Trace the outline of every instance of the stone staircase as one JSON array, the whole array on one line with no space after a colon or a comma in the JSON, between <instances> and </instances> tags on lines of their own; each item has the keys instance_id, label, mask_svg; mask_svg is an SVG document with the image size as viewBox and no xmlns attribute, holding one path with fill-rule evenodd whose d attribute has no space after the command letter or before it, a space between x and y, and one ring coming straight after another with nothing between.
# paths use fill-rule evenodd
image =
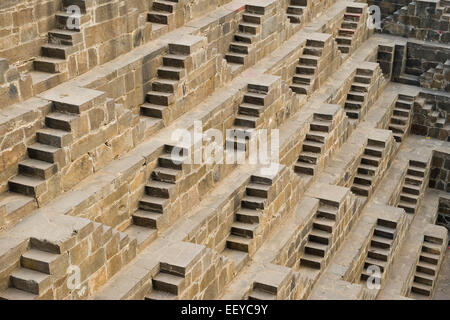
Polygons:
<instances>
[{"instance_id":1,"label":"stone staircase","mask_svg":"<svg viewBox=\"0 0 450 320\"><path fill-rule=\"evenodd\" d=\"M246 6L246 10L242 17L243 21L238 25L238 32L234 36L234 40L230 43L229 52L224 56L227 62L236 68L240 65L245 65L247 61L249 52L252 47L258 40L261 29L262 20L264 15L264 7L261 12L260 7Z\"/></svg>"},{"instance_id":2,"label":"stone staircase","mask_svg":"<svg viewBox=\"0 0 450 320\"><path fill-rule=\"evenodd\" d=\"M235 213L235 220L231 227L230 234L226 241L226 247L225 251L236 250L249 254L253 248L251 248L255 233L259 225L260 218L264 209L267 204L268 193L272 184L269 182L256 176L252 176L249 185L246 187L245 194L241 200L240 206ZM241 256L241 260L245 260L245 256ZM225 254L230 255L227 251Z\"/></svg>"},{"instance_id":3,"label":"stone staircase","mask_svg":"<svg viewBox=\"0 0 450 320\"><path fill-rule=\"evenodd\" d=\"M302 146L302 151L299 156L297 163L294 166L294 171L298 173L309 175L314 175L317 169L320 164L325 146L325 141L327 138L331 129L333 118L331 115L325 117L322 115L315 113L313 116L313 120L310 124L310 129L306 136Z\"/></svg>"},{"instance_id":4,"label":"stone staircase","mask_svg":"<svg viewBox=\"0 0 450 320\"><path fill-rule=\"evenodd\" d=\"M379 278L380 284L384 273L385 273L387 266L391 259L392 249L397 230L397 223L395 222L382 219L378 219L372 235L363 269L361 272L360 279L361 282L366 282L370 277L375 278ZM380 273L374 273L369 269L372 265L379 268Z\"/></svg>"},{"instance_id":5,"label":"stone staircase","mask_svg":"<svg viewBox=\"0 0 450 320\"><path fill-rule=\"evenodd\" d=\"M367 97L369 88L372 82L373 77L374 73L373 70L356 68L356 73L353 79L350 90L347 94L346 100L344 106L344 110L349 118L359 121L361 120L362 116L361 112L367 102Z\"/></svg>"},{"instance_id":6,"label":"stone staircase","mask_svg":"<svg viewBox=\"0 0 450 320\"><path fill-rule=\"evenodd\" d=\"M411 160L407 169L407 172L403 182L402 189L398 200L397 207L403 208L405 212L415 214L419 206L419 200L422 194L424 187L425 178L427 175L428 170L427 163L416 161Z\"/></svg>"},{"instance_id":7,"label":"stone staircase","mask_svg":"<svg viewBox=\"0 0 450 320\"><path fill-rule=\"evenodd\" d=\"M146 102L140 107L142 115L165 120L168 116L170 106L174 104L177 96L176 93L179 83L186 75L186 64L189 58L190 51L190 47L170 45L169 43L169 54L163 56L163 66L157 69L157 79L152 82L151 86L152 90L146 93Z\"/></svg>"},{"instance_id":8,"label":"stone staircase","mask_svg":"<svg viewBox=\"0 0 450 320\"><path fill-rule=\"evenodd\" d=\"M20 261L20 267L13 271L10 277L10 287L0 293L0 299L7 300L35 300L45 295L52 287L52 276L61 266L61 262L62 256L56 253L47 252L36 249L31 249L22 254Z\"/></svg>"},{"instance_id":9,"label":"stone staircase","mask_svg":"<svg viewBox=\"0 0 450 320\"><path fill-rule=\"evenodd\" d=\"M377 176L379 167L384 155L386 147L384 142L375 140L369 139L367 145L364 150L363 154L361 158L360 164L357 169L357 173L353 180L351 191L357 195L365 197L369 197L375 186L373 181Z\"/></svg>"},{"instance_id":10,"label":"stone staircase","mask_svg":"<svg viewBox=\"0 0 450 320\"><path fill-rule=\"evenodd\" d=\"M276 300L277 296L277 287L257 282L254 282L252 291L248 297L248 300Z\"/></svg>"},{"instance_id":11,"label":"stone staircase","mask_svg":"<svg viewBox=\"0 0 450 320\"><path fill-rule=\"evenodd\" d=\"M52 110L45 118L45 128L38 130L36 136L36 143L28 146L27 150L29 158L24 160L19 163L19 174L8 181L10 191L19 193L29 196L38 197L47 190L46 182L62 168L67 162L66 155L63 148L70 145L74 138L74 131L82 125L80 115L83 106L69 105L53 102Z\"/></svg>"},{"instance_id":12,"label":"stone staircase","mask_svg":"<svg viewBox=\"0 0 450 320\"><path fill-rule=\"evenodd\" d=\"M339 208L328 203L321 202L313 221L312 228L308 235L308 240L304 248L304 252L300 259L300 266L317 269L321 269L324 264L324 260L331 245Z\"/></svg>"},{"instance_id":13,"label":"stone staircase","mask_svg":"<svg viewBox=\"0 0 450 320\"><path fill-rule=\"evenodd\" d=\"M441 260L443 239L438 238L425 235L423 241L419 258L415 270L413 281L410 290L410 297L416 299L431 298L434 290Z\"/></svg>"},{"instance_id":14,"label":"stone staircase","mask_svg":"<svg viewBox=\"0 0 450 320\"><path fill-rule=\"evenodd\" d=\"M53 74L66 72L68 68L68 60L69 56L81 50L83 45L83 35L80 31L83 26L90 22L91 18L89 14L86 14L87 5L85 0L62 0L62 6L64 11L58 12L55 17L56 19L56 29L48 32L48 44L44 45L41 50L42 56L34 59L34 70ZM79 15L70 11L70 6L76 6L81 10Z\"/></svg>"},{"instance_id":15,"label":"stone staircase","mask_svg":"<svg viewBox=\"0 0 450 320\"><path fill-rule=\"evenodd\" d=\"M308 95L311 91L315 89L315 83L320 67L321 58L323 54L324 42L312 40L308 39L302 55L299 59L299 63L296 67L296 73L293 77L292 83L290 87L292 90L298 94Z\"/></svg>"},{"instance_id":16,"label":"stone staircase","mask_svg":"<svg viewBox=\"0 0 450 320\"><path fill-rule=\"evenodd\" d=\"M179 7L179 0L156 0L152 2L152 7L151 11L147 15L147 20L152 23L152 29L153 31L165 28L169 30L173 30L176 26L176 13Z\"/></svg>"},{"instance_id":17,"label":"stone staircase","mask_svg":"<svg viewBox=\"0 0 450 320\"><path fill-rule=\"evenodd\" d=\"M303 21L303 16L306 10L308 5L308 1L306 0L290 0L290 4L287 8L287 16L291 23L295 24L299 24Z\"/></svg>"},{"instance_id":18,"label":"stone staircase","mask_svg":"<svg viewBox=\"0 0 450 320\"><path fill-rule=\"evenodd\" d=\"M338 49L344 54L349 54L352 48L353 43L356 34L361 24L361 18L363 15L363 9L354 7L347 7L345 12L343 21L338 31L338 36L336 37L336 41L338 44Z\"/></svg>"},{"instance_id":19,"label":"stone staircase","mask_svg":"<svg viewBox=\"0 0 450 320\"><path fill-rule=\"evenodd\" d=\"M414 97L403 95L399 95L394 108L393 111L388 128L393 132L394 138L399 144L403 140L405 135L408 131L410 123L411 113L414 103Z\"/></svg>"},{"instance_id":20,"label":"stone staircase","mask_svg":"<svg viewBox=\"0 0 450 320\"><path fill-rule=\"evenodd\" d=\"M169 145L165 145L162 155L158 157L157 166L151 173L150 180L145 187L145 192L139 203L138 208L132 215L132 223L124 232L137 239L138 245L138 249L141 250L151 242L157 235L156 229L160 228L163 223L162 220L169 221L168 217L163 216L169 209L171 201L177 196L177 184L182 173L183 167L183 162L186 158L187 148L176 147ZM182 151L183 156L179 155L179 151ZM174 148L177 148L173 154Z\"/></svg>"},{"instance_id":21,"label":"stone staircase","mask_svg":"<svg viewBox=\"0 0 450 320\"><path fill-rule=\"evenodd\" d=\"M150 293L144 298L147 300L175 300L184 288L185 282L184 274L181 272L177 272L177 267L173 268L168 268L168 270L161 270L152 280L152 289Z\"/></svg>"},{"instance_id":22,"label":"stone staircase","mask_svg":"<svg viewBox=\"0 0 450 320\"><path fill-rule=\"evenodd\" d=\"M264 120L262 115L266 109L275 99L274 93L274 89L269 86L263 86L251 84L248 84L247 89L248 92L244 94L243 101L239 106L237 115L235 118L233 126L229 129L227 131L225 146L226 149L233 149L239 151L248 151L248 145L254 131L262 125Z\"/></svg>"}]
</instances>

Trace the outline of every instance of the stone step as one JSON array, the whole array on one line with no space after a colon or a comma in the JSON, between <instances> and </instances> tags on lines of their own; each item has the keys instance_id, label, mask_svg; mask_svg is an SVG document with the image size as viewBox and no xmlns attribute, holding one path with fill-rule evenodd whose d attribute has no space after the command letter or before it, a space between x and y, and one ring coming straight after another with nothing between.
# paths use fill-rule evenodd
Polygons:
<instances>
[{"instance_id":1,"label":"stone step","mask_svg":"<svg viewBox=\"0 0 450 320\"><path fill-rule=\"evenodd\" d=\"M400 200L406 202L414 204L417 204L419 196L406 193L401 192L400 195Z\"/></svg>"},{"instance_id":2,"label":"stone step","mask_svg":"<svg viewBox=\"0 0 450 320\"><path fill-rule=\"evenodd\" d=\"M412 203L403 201L399 201L399 202L396 207L403 208L407 214L408 213L414 214L416 209L416 205Z\"/></svg>"},{"instance_id":3,"label":"stone step","mask_svg":"<svg viewBox=\"0 0 450 320\"><path fill-rule=\"evenodd\" d=\"M69 45L57 44L47 43L49 44L46 44L41 47L43 57L47 57L61 59L67 60L70 55L75 53L78 51L78 47Z\"/></svg>"},{"instance_id":4,"label":"stone step","mask_svg":"<svg viewBox=\"0 0 450 320\"><path fill-rule=\"evenodd\" d=\"M58 254L52 253L47 252L35 249L30 249L23 254L22 254L20 263L23 268L25 268L49 275L61 270L61 266L65 266L62 262L62 256Z\"/></svg>"},{"instance_id":5,"label":"stone step","mask_svg":"<svg viewBox=\"0 0 450 320\"><path fill-rule=\"evenodd\" d=\"M17 268L10 276L10 281L11 285L17 289L25 291L33 294L40 295L48 290L52 284L51 277L50 275L29 269L21 268Z\"/></svg>"},{"instance_id":6,"label":"stone step","mask_svg":"<svg viewBox=\"0 0 450 320\"><path fill-rule=\"evenodd\" d=\"M52 44L56 44L67 45L73 46L83 42L83 35L82 33L77 31L67 30L55 29L57 30L52 30L48 32L49 40L48 42Z\"/></svg>"},{"instance_id":7,"label":"stone step","mask_svg":"<svg viewBox=\"0 0 450 320\"><path fill-rule=\"evenodd\" d=\"M152 9L155 11L164 11L170 13L171 13L175 12L175 9L177 5L177 2L172 1L156 0L152 2Z\"/></svg>"},{"instance_id":8,"label":"stone step","mask_svg":"<svg viewBox=\"0 0 450 320\"><path fill-rule=\"evenodd\" d=\"M302 15L306 7L304 6L292 5L292 4L288 6L287 10L287 14L289 14Z\"/></svg>"},{"instance_id":9,"label":"stone step","mask_svg":"<svg viewBox=\"0 0 450 320\"><path fill-rule=\"evenodd\" d=\"M263 16L259 15L260 14L255 14L247 12L244 12L242 16L244 22L255 24L261 24L262 22Z\"/></svg>"},{"instance_id":10,"label":"stone step","mask_svg":"<svg viewBox=\"0 0 450 320\"><path fill-rule=\"evenodd\" d=\"M361 14L356 14L347 12L345 13L344 14L344 21L360 22L359 21L361 17Z\"/></svg>"},{"instance_id":11,"label":"stone step","mask_svg":"<svg viewBox=\"0 0 450 320\"><path fill-rule=\"evenodd\" d=\"M374 235L371 240L371 246L380 248L384 249L388 249L391 247L393 240L388 238L375 235Z\"/></svg>"},{"instance_id":12,"label":"stone step","mask_svg":"<svg viewBox=\"0 0 450 320\"><path fill-rule=\"evenodd\" d=\"M76 126L76 122L78 121L79 117L79 116L75 114L70 114L57 112L53 112L46 115L45 122L46 126L52 129L57 129L69 132Z\"/></svg>"},{"instance_id":13,"label":"stone step","mask_svg":"<svg viewBox=\"0 0 450 320\"><path fill-rule=\"evenodd\" d=\"M318 243L324 244L325 245L329 245L331 242L332 234L328 232L318 229L312 229L308 236L308 240L311 241Z\"/></svg>"},{"instance_id":14,"label":"stone step","mask_svg":"<svg viewBox=\"0 0 450 320\"><path fill-rule=\"evenodd\" d=\"M249 92L244 94L244 98L243 99L244 103L252 104L256 105L263 106L267 105L269 100L268 100L270 96L266 94L251 92Z\"/></svg>"},{"instance_id":15,"label":"stone step","mask_svg":"<svg viewBox=\"0 0 450 320\"><path fill-rule=\"evenodd\" d=\"M375 167L374 169L379 166L380 162L381 162L381 158L377 156L367 155L369 154L363 154L361 158L361 164Z\"/></svg>"},{"instance_id":16,"label":"stone step","mask_svg":"<svg viewBox=\"0 0 450 320\"><path fill-rule=\"evenodd\" d=\"M411 101L398 100L397 99L395 107L406 110L411 110L413 106L413 102Z\"/></svg>"},{"instance_id":17,"label":"stone step","mask_svg":"<svg viewBox=\"0 0 450 320\"><path fill-rule=\"evenodd\" d=\"M153 228L144 227L139 225L131 224L124 231L130 238L131 239L136 239L138 253L139 252L141 251L157 238L157 230Z\"/></svg>"},{"instance_id":18,"label":"stone step","mask_svg":"<svg viewBox=\"0 0 450 320\"><path fill-rule=\"evenodd\" d=\"M186 76L186 72L184 68L175 67L169 66L163 66L157 69L157 75L162 79L176 80L180 80Z\"/></svg>"},{"instance_id":19,"label":"stone step","mask_svg":"<svg viewBox=\"0 0 450 320\"><path fill-rule=\"evenodd\" d=\"M425 177L426 169L427 168L424 168L413 166L410 165L407 170L407 174L410 175L422 178Z\"/></svg>"},{"instance_id":20,"label":"stone step","mask_svg":"<svg viewBox=\"0 0 450 320\"><path fill-rule=\"evenodd\" d=\"M38 57L33 61L34 69L35 70L50 73L59 73L63 72L67 70L67 63L65 59L54 58L48 57Z\"/></svg>"},{"instance_id":21,"label":"stone step","mask_svg":"<svg viewBox=\"0 0 450 320\"><path fill-rule=\"evenodd\" d=\"M321 155L313 152L310 152L302 151L299 156L298 161L301 162L312 164L317 164L318 160L318 159L320 156Z\"/></svg>"},{"instance_id":22,"label":"stone step","mask_svg":"<svg viewBox=\"0 0 450 320\"><path fill-rule=\"evenodd\" d=\"M152 283L153 289L160 291L167 292L176 295L180 294L180 290L181 291L185 281L186 280L182 277L178 276L168 273L164 272L160 272L152 279Z\"/></svg>"},{"instance_id":23,"label":"stone step","mask_svg":"<svg viewBox=\"0 0 450 320\"><path fill-rule=\"evenodd\" d=\"M316 153L320 154L321 153L324 146L324 144L323 143L307 140L306 139L303 143L302 148L303 151L308 152Z\"/></svg>"},{"instance_id":24,"label":"stone step","mask_svg":"<svg viewBox=\"0 0 450 320\"><path fill-rule=\"evenodd\" d=\"M0 300L36 300L39 296L25 291L9 287L11 288L8 288L4 291L0 292Z\"/></svg>"},{"instance_id":25,"label":"stone step","mask_svg":"<svg viewBox=\"0 0 450 320\"><path fill-rule=\"evenodd\" d=\"M262 113L264 109L263 106L247 103L243 103L239 105L238 113L240 114L253 116L254 117L259 117Z\"/></svg>"},{"instance_id":26,"label":"stone step","mask_svg":"<svg viewBox=\"0 0 450 320\"><path fill-rule=\"evenodd\" d=\"M36 143L28 147L27 151L30 158L39 160L51 163L56 163L60 162L63 157L64 159L64 153L63 149L44 144L38 143Z\"/></svg>"},{"instance_id":27,"label":"stone step","mask_svg":"<svg viewBox=\"0 0 450 320\"><path fill-rule=\"evenodd\" d=\"M58 172L58 168L56 164L34 159L25 159L19 163L19 173L24 176L35 177L46 180Z\"/></svg>"},{"instance_id":28,"label":"stone step","mask_svg":"<svg viewBox=\"0 0 450 320\"><path fill-rule=\"evenodd\" d=\"M263 198L267 198L271 187L272 186L261 184L254 183L250 182L246 189L246 194L250 196L258 197Z\"/></svg>"},{"instance_id":29,"label":"stone step","mask_svg":"<svg viewBox=\"0 0 450 320\"><path fill-rule=\"evenodd\" d=\"M331 233L333 232L334 224L335 226L335 221L328 219L324 218L320 218L316 217L313 221L313 228L316 229Z\"/></svg>"},{"instance_id":30,"label":"stone step","mask_svg":"<svg viewBox=\"0 0 450 320\"><path fill-rule=\"evenodd\" d=\"M159 167L157 167L152 171L151 178L157 181L165 182L170 183L176 183L179 178L181 177L182 173L180 170L169 168Z\"/></svg>"},{"instance_id":31,"label":"stone step","mask_svg":"<svg viewBox=\"0 0 450 320\"><path fill-rule=\"evenodd\" d=\"M347 95L347 100L351 100L360 102L364 102L366 94L364 93L350 90Z\"/></svg>"},{"instance_id":32,"label":"stone step","mask_svg":"<svg viewBox=\"0 0 450 320\"><path fill-rule=\"evenodd\" d=\"M90 22L90 16L85 14L76 14L76 13L60 11L55 14L56 23L56 27L59 29L64 30L68 30L80 32L82 26ZM70 25L68 25L68 22L70 22Z\"/></svg>"},{"instance_id":33,"label":"stone step","mask_svg":"<svg viewBox=\"0 0 450 320\"><path fill-rule=\"evenodd\" d=\"M340 28L338 31L338 35L341 36L351 37L355 34L355 30L354 29L350 29Z\"/></svg>"},{"instance_id":34,"label":"stone step","mask_svg":"<svg viewBox=\"0 0 450 320\"><path fill-rule=\"evenodd\" d=\"M416 271L414 277L414 283L418 283L432 287L433 286L434 278L435 280L434 276L430 275L426 273Z\"/></svg>"},{"instance_id":35,"label":"stone step","mask_svg":"<svg viewBox=\"0 0 450 320\"><path fill-rule=\"evenodd\" d=\"M331 122L327 121L314 120L310 122L310 131L329 132L331 131Z\"/></svg>"},{"instance_id":36,"label":"stone step","mask_svg":"<svg viewBox=\"0 0 450 320\"><path fill-rule=\"evenodd\" d=\"M388 129L392 131L394 133L400 134L404 134L406 129L405 125L401 125L395 124L390 123L388 127Z\"/></svg>"},{"instance_id":37,"label":"stone step","mask_svg":"<svg viewBox=\"0 0 450 320\"><path fill-rule=\"evenodd\" d=\"M45 128L37 131L36 136L37 142L49 145L58 148L62 148L70 145L73 141L73 137L71 133L64 130L49 128Z\"/></svg>"},{"instance_id":38,"label":"stone step","mask_svg":"<svg viewBox=\"0 0 450 320\"><path fill-rule=\"evenodd\" d=\"M321 269L323 258L318 256L305 253L300 259L300 265L303 266L312 268L317 269Z\"/></svg>"},{"instance_id":39,"label":"stone step","mask_svg":"<svg viewBox=\"0 0 450 320\"><path fill-rule=\"evenodd\" d=\"M244 115L238 114L235 119L234 122L235 125L245 127L251 128L255 128L257 127L257 123L259 118L252 116L248 115Z\"/></svg>"},{"instance_id":40,"label":"stone step","mask_svg":"<svg viewBox=\"0 0 450 320\"><path fill-rule=\"evenodd\" d=\"M261 25L253 23L245 22L241 22L238 27L238 30L243 33L248 33L254 35L258 34L259 33L261 29Z\"/></svg>"},{"instance_id":41,"label":"stone step","mask_svg":"<svg viewBox=\"0 0 450 320\"><path fill-rule=\"evenodd\" d=\"M249 52L249 48L250 44L243 42L238 42L234 41L236 42L231 42L229 47L231 52L242 54L248 54Z\"/></svg>"},{"instance_id":42,"label":"stone step","mask_svg":"<svg viewBox=\"0 0 450 320\"><path fill-rule=\"evenodd\" d=\"M362 108L363 102L354 100L353 99L349 99L347 98L344 105L345 109L356 110L358 110Z\"/></svg>"},{"instance_id":43,"label":"stone step","mask_svg":"<svg viewBox=\"0 0 450 320\"><path fill-rule=\"evenodd\" d=\"M86 0L62 0L62 5L63 9L67 11L67 9L71 6L76 6L79 8L80 8L81 13L86 13L86 9L92 6L92 2L86 2Z\"/></svg>"},{"instance_id":44,"label":"stone step","mask_svg":"<svg viewBox=\"0 0 450 320\"><path fill-rule=\"evenodd\" d=\"M361 118L361 111L359 110L352 110L344 109L348 118L351 119L357 120Z\"/></svg>"},{"instance_id":45,"label":"stone step","mask_svg":"<svg viewBox=\"0 0 450 320\"><path fill-rule=\"evenodd\" d=\"M178 85L178 81L177 80L163 79L157 79L153 81L152 82L152 91L168 93L173 94L176 90Z\"/></svg>"},{"instance_id":46,"label":"stone step","mask_svg":"<svg viewBox=\"0 0 450 320\"><path fill-rule=\"evenodd\" d=\"M301 75L314 75L317 68L316 66L304 64L298 64L296 67L296 74Z\"/></svg>"},{"instance_id":47,"label":"stone step","mask_svg":"<svg viewBox=\"0 0 450 320\"><path fill-rule=\"evenodd\" d=\"M359 92L363 93L368 92L369 85L360 83L353 82L351 86L351 91Z\"/></svg>"},{"instance_id":48,"label":"stone step","mask_svg":"<svg viewBox=\"0 0 450 320\"><path fill-rule=\"evenodd\" d=\"M299 58L299 64L302 64L310 66L317 66L318 64L319 58L316 56L304 54Z\"/></svg>"},{"instance_id":49,"label":"stone step","mask_svg":"<svg viewBox=\"0 0 450 320\"><path fill-rule=\"evenodd\" d=\"M149 22L160 24L168 25L170 20L172 20L170 18L173 14L173 13L162 11L150 10L152 11L148 12L147 19Z\"/></svg>"},{"instance_id":50,"label":"stone step","mask_svg":"<svg viewBox=\"0 0 450 320\"><path fill-rule=\"evenodd\" d=\"M385 261L380 261L382 260L375 259L368 257L366 257L364 265L364 269L368 269L371 266L375 266L379 267L381 272L384 272L385 269L387 264Z\"/></svg>"},{"instance_id":51,"label":"stone step","mask_svg":"<svg viewBox=\"0 0 450 320\"><path fill-rule=\"evenodd\" d=\"M226 247L229 249L237 250L239 251L248 252L251 239L233 235L230 235L227 239L226 243Z\"/></svg>"},{"instance_id":52,"label":"stone step","mask_svg":"<svg viewBox=\"0 0 450 320\"><path fill-rule=\"evenodd\" d=\"M413 282L411 289L411 292L427 296L430 296L432 291L432 287L423 283Z\"/></svg>"},{"instance_id":53,"label":"stone step","mask_svg":"<svg viewBox=\"0 0 450 320\"><path fill-rule=\"evenodd\" d=\"M133 214L132 216L133 224L139 226L148 228L157 229L158 227L158 221L162 218L162 214L158 212L142 210L136 210Z\"/></svg>"},{"instance_id":54,"label":"stone step","mask_svg":"<svg viewBox=\"0 0 450 320\"><path fill-rule=\"evenodd\" d=\"M310 89L310 85L305 84L301 84L293 83L290 87L292 91L298 94L302 94L307 95Z\"/></svg>"},{"instance_id":55,"label":"stone step","mask_svg":"<svg viewBox=\"0 0 450 320\"><path fill-rule=\"evenodd\" d=\"M440 257L440 255L436 254L429 253L425 252L422 251L420 254L420 261L423 261L431 264L436 265L438 264Z\"/></svg>"},{"instance_id":56,"label":"stone step","mask_svg":"<svg viewBox=\"0 0 450 320\"><path fill-rule=\"evenodd\" d=\"M175 101L175 95L172 93L152 91L146 93L146 101L150 103L151 104L159 105L168 106L174 103Z\"/></svg>"},{"instance_id":57,"label":"stone step","mask_svg":"<svg viewBox=\"0 0 450 320\"><path fill-rule=\"evenodd\" d=\"M143 195L140 201L139 202L139 208L143 210L150 211L158 212L159 213L163 213L166 209L170 202L168 199L150 196L148 195Z\"/></svg>"},{"instance_id":58,"label":"stone step","mask_svg":"<svg viewBox=\"0 0 450 320\"><path fill-rule=\"evenodd\" d=\"M176 156L169 153L165 153L167 154L162 154L158 159L158 164L160 167L178 170L182 170L183 162L186 158L184 157Z\"/></svg>"},{"instance_id":59,"label":"stone step","mask_svg":"<svg viewBox=\"0 0 450 320\"><path fill-rule=\"evenodd\" d=\"M260 209L263 210L265 206L267 198L264 198L252 196L244 196L241 201L241 206L244 208L252 209L256 210Z\"/></svg>"},{"instance_id":60,"label":"stone step","mask_svg":"<svg viewBox=\"0 0 450 320\"><path fill-rule=\"evenodd\" d=\"M328 246L324 244L310 241L308 241L305 246L305 250L304 248L305 253L322 257L324 257L327 250Z\"/></svg>"},{"instance_id":61,"label":"stone step","mask_svg":"<svg viewBox=\"0 0 450 320\"><path fill-rule=\"evenodd\" d=\"M301 15L291 14L287 14L287 18L291 21L289 22L293 24L297 24L301 23L302 17Z\"/></svg>"},{"instance_id":62,"label":"stone step","mask_svg":"<svg viewBox=\"0 0 450 320\"><path fill-rule=\"evenodd\" d=\"M397 125L401 125L403 126L407 125L409 119L408 117L396 116L393 115L390 120L391 120L391 124Z\"/></svg>"},{"instance_id":63,"label":"stone step","mask_svg":"<svg viewBox=\"0 0 450 320\"><path fill-rule=\"evenodd\" d=\"M234 52L230 52L225 55L225 59L230 63L241 64L245 64L245 63L247 59L247 54L238 53Z\"/></svg>"},{"instance_id":64,"label":"stone step","mask_svg":"<svg viewBox=\"0 0 450 320\"><path fill-rule=\"evenodd\" d=\"M356 194L361 196L368 197L370 192L370 186L358 184L357 183L353 183L352 188L351 186L351 191Z\"/></svg>"},{"instance_id":65,"label":"stone step","mask_svg":"<svg viewBox=\"0 0 450 320\"><path fill-rule=\"evenodd\" d=\"M358 174L364 174L374 176L376 173L377 167L372 165L364 164L360 164L357 170Z\"/></svg>"},{"instance_id":66,"label":"stone step","mask_svg":"<svg viewBox=\"0 0 450 320\"><path fill-rule=\"evenodd\" d=\"M312 74L305 74L303 75L299 74L295 74L293 77L293 83L298 84L304 84L308 85L312 83L315 78L316 77Z\"/></svg>"},{"instance_id":67,"label":"stone step","mask_svg":"<svg viewBox=\"0 0 450 320\"><path fill-rule=\"evenodd\" d=\"M344 36L339 36L335 38L335 39L338 45L345 45L350 46L352 43L352 37Z\"/></svg>"},{"instance_id":68,"label":"stone step","mask_svg":"<svg viewBox=\"0 0 450 320\"><path fill-rule=\"evenodd\" d=\"M317 167L317 165L309 163L303 162L298 161L294 166L294 170L296 173L300 173L313 176Z\"/></svg>"},{"instance_id":69,"label":"stone step","mask_svg":"<svg viewBox=\"0 0 450 320\"><path fill-rule=\"evenodd\" d=\"M374 279L376 278L380 279L377 281L381 281L382 275L380 275L376 273L371 272L366 269L363 269L363 270L360 277L361 281L366 281L370 278Z\"/></svg>"},{"instance_id":70,"label":"stone step","mask_svg":"<svg viewBox=\"0 0 450 320\"><path fill-rule=\"evenodd\" d=\"M377 225L374 229L374 235L380 237L385 238L391 240L393 240L395 236L396 230L397 229L395 229L380 225Z\"/></svg>"},{"instance_id":71,"label":"stone step","mask_svg":"<svg viewBox=\"0 0 450 320\"><path fill-rule=\"evenodd\" d=\"M368 257L374 259L384 261L388 261L390 250L377 247L370 246L369 250L368 251Z\"/></svg>"},{"instance_id":72,"label":"stone step","mask_svg":"<svg viewBox=\"0 0 450 320\"><path fill-rule=\"evenodd\" d=\"M421 177L416 176L408 174L406 174L405 179L405 180L404 184L410 186L421 187L423 182L423 178Z\"/></svg>"},{"instance_id":73,"label":"stone step","mask_svg":"<svg viewBox=\"0 0 450 320\"><path fill-rule=\"evenodd\" d=\"M366 84L367 85L371 83L372 79L372 77L370 76L359 75L355 75L354 79L354 83Z\"/></svg>"},{"instance_id":74,"label":"stone step","mask_svg":"<svg viewBox=\"0 0 450 320\"><path fill-rule=\"evenodd\" d=\"M235 41L242 42L250 44L254 42L255 42L255 37L253 34L242 32L236 32L234 36Z\"/></svg>"},{"instance_id":75,"label":"stone step","mask_svg":"<svg viewBox=\"0 0 450 320\"><path fill-rule=\"evenodd\" d=\"M251 239L254 238L254 233L258 226L258 224L243 223L243 222L236 221L232 223L230 234Z\"/></svg>"},{"instance_id":76,"label":"stone step","mask_svg":"<svg viewBox=\"0 0 450 320\"><path fill-rule=\"evenodd\" d=\"M344 44L340 44L338 47L339 51L343 52L341 53L348 54L350 52L351 46L349 45Z\"/></svg>"},{"instance_id":77,"label":"stone step","mask_svg":"<svg viewBox=\"0 0 450 320\"><path fill-rule=\"evenodd\" d=\"M338 212L338 208L330 205L325 205L321 204L318 209L317 212L316 216L319 218L325 218L331 220L336 220Z\"/></svg>"},{"instance_id":78,"label":"stone step","mask_svg":"<svg viewBox=\"0 0 450 320\"><path fill-rule=\"evenodd\" d=\"M416 267L416 272L421 272L434 276L437 274L437 266L431 263L419 260Z\"/></svg>"},{"instance_id":79,"label":"stone step","mask_svg":"<svg viewBox=\"0 0 450 320\"><path fill-rule=\"evenodd\" d=\"M176 185L171 183L157 181L155 180L151 180L150 182L145 185L145 191L148 195L156 197L165 198L167 199L171 197L176 196L174 193L176 190Z\"/></svg>"},{"instance_id":80,"label":"stone step","mask_svg":"<svg viewBox=\"0 0 450 320\"><path fill-rule=\"evenodd\" d=\"M355 176L354 180L354 184L355 183L359 185L363 185L370 186L372 185L372 182L373 176L367 174L363 174L359 173Z\"/></svg>"},{"instance_id":81,"label":"stone step","mask_svg":"<svg viewBox=\"0 0 450 320\"><path fill-rule=\"evenodd\" d=\"M142 115L159 119L163 119L165 115L166 115L168 111L168 107L166 106L152 104L148 103L144 103L144 104L140 106L140 111Z\"/></svg>"},{"instance_id":82,"label":"stone step","mask_svg":"<svg viewBox=\"0 0 450 320\"><path fill-rule=\"evenodd\" d=\"M245 208L240 208L235 212L236 221L244 223L256 224L259 223L259 219L262 211Z\"/></svg>"},{"instance_id":83,"label":"stone step","mask_svg":"<svg viewBox=\"0 0 450 320\"><path fill-rule=\"evenodd\" d=\"M367 145L364 150L364 155L366 155L374 157L380 158L383 156L384 148L382 147L373 146Z\"/></svg>"},{"instance_id":84,"label":"stone step","mask_svg":"<svg viewBox=\"0 0 450 320\"><path fill-rule=\"evenodd\" d=\"M321 56L323 52L323 48L318 47L314 47L306 46L303 51L302 53L305 55L310 55L314 56L319 57Z\"/></svg>"},{"instance_id":85,"label":"stone step","mask_svg":"<svg viewBox=\"0 0 450 320\"><path fill-rule=\"evenodd\" d=\"M441 252L441 245L436 243L432 243L430 242L424 241L422 245L422 252L425 253L432 255L440 256ZM438 256L437 258L439 258Z\"/></svg>"},{"instance_id":86,"label":"stone step","mask_svg":"<svg viewBox=\"0 0 450 320\"><path fill-rule=\"evenodd\" d=\"M32 177L19 174L8 181L9 191L16 192L27 196L38 197L42 194L47 190L46 182L44 179L37 177Z\"/></svg>"}]
</instances>

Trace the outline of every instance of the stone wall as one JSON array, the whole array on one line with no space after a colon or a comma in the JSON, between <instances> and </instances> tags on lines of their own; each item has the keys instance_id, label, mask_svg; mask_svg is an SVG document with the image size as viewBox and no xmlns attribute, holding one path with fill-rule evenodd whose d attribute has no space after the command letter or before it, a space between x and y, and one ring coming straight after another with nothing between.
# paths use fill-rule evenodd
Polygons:
<instances>
[{"instance_id":1,"label":"stone wall","mask_svg":"<svg viewBox=\"0 0 450 320\"><path fill-rule=\"evenodd\" d=\"M431 170L430 174L429 187L448 192L450 191L450 154L436 150L433 154L433 157L431 165Z\"/></svg>"}]
</instances>

